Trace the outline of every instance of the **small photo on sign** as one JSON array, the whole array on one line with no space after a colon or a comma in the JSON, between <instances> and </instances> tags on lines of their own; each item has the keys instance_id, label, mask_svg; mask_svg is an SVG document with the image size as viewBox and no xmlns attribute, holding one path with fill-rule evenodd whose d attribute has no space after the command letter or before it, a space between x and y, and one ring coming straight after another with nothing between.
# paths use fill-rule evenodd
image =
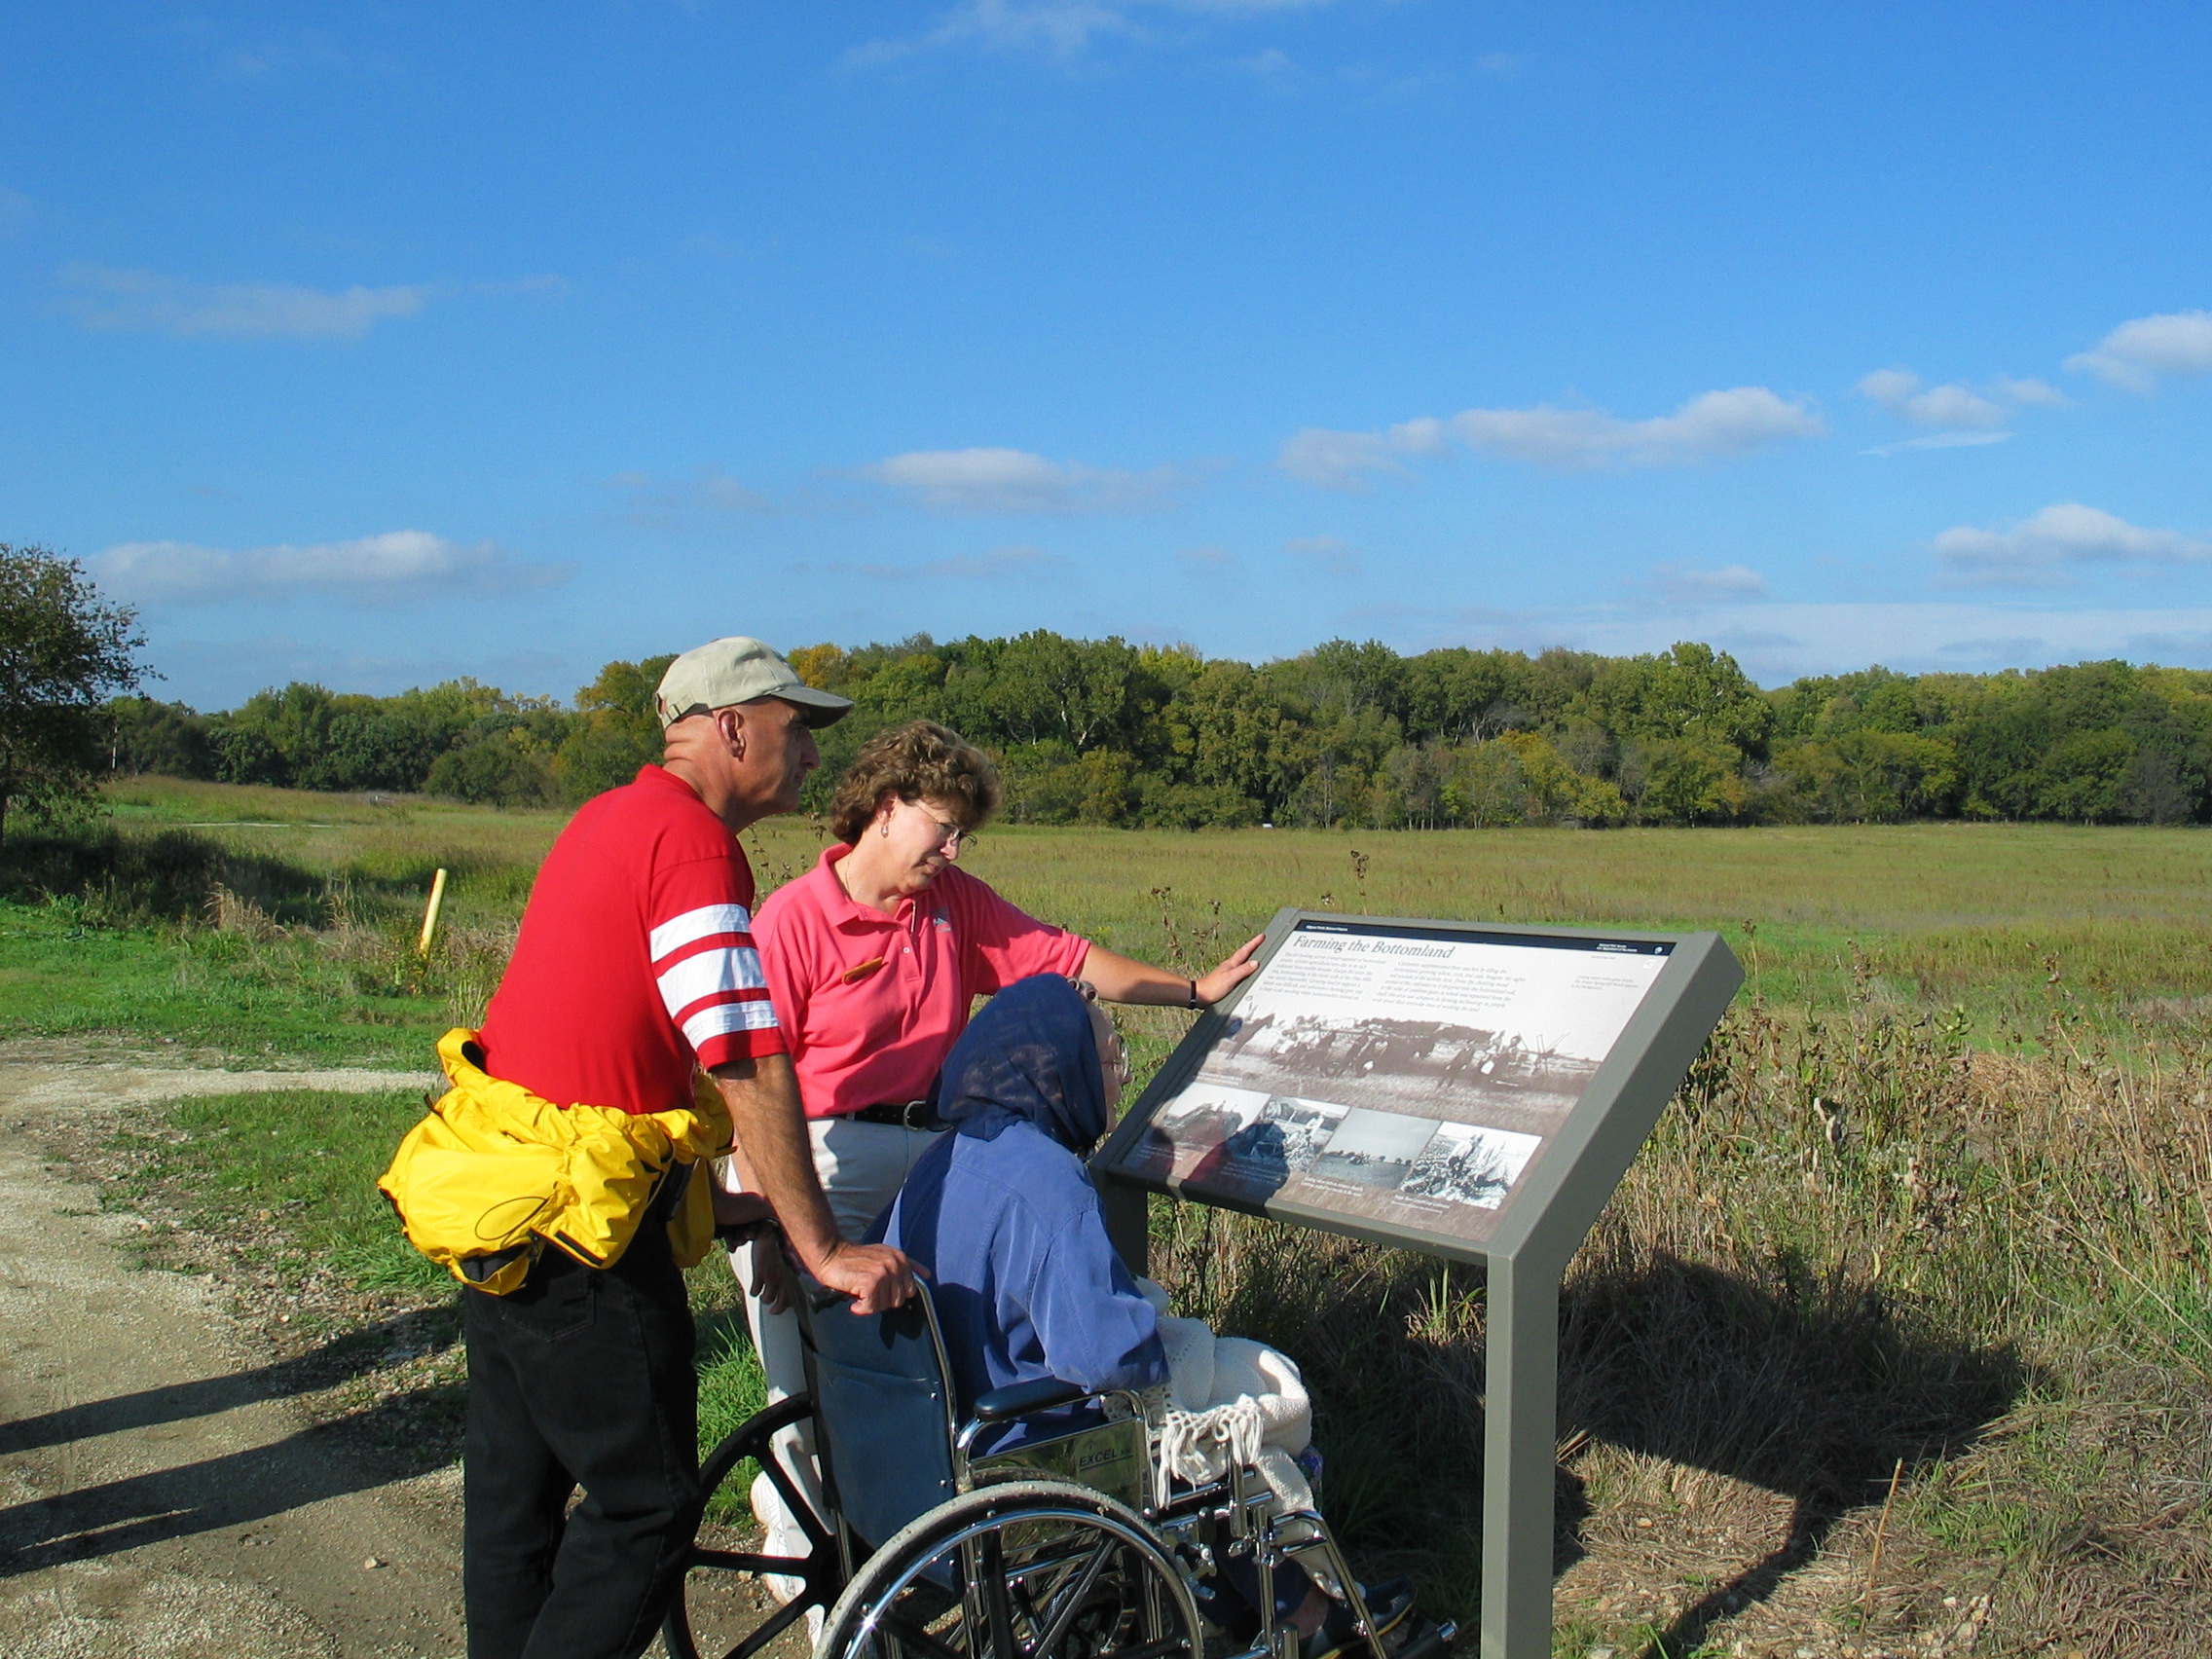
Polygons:
<instances>
[{"instance_id":1,"label":"small photo on sign","mask_svg":"<svg viewBox=\"0 0 2212 1659\"><path fill-rule=\"evenodd\" d=\"M1218 1151L1193 1164L1186 1179L1223 1196L1262 1202L1314 1162L1347 1110L1339 1106L1277 1095L1266 1097L1259 1114L1221 1142Z\"/></svg>"},{"instance_id":2,"label":"small photo on sign","mask_svg":"<svg viewBox=\"0 0 2212 1659\"><path fill-rule=\"evenodd\" d=\"M1407 1195L1492 1209L1498 1207L1540 1143L1537 1136L1458 1124L1441 1124L1400 1188Z\"/></svg>"},{"instance_id":3,"label":"small photo on sign","mask_svg":"<svg viewBox=\"0 0 2212 1659\"><path fill-rule=\"evenodd\" d=\"M1193 1087L1157 1115L1128 1161L1130 1170L1161 1179L1187 1179L1200 1164L1218 1165L1226 1156L1225 1145L1259 1119L1269 1097L1262 1092L1204 1083Z\"/></svg>"},{"instance_id":4,"label":"small photo on sign","mask_svg":"<svg viewBox=\"0 0 2212 1659\"><path fill-rule=\"evenodd\" d=\"M1346 1115L1346 1107L1291 1096L1272 1095L1266 1101L1260 1122L1241 1133L1252 1140L1256 1154L1272 1159L1286 1174L1304 1170L1314 1162Z\"/></svg>"},{"instance_id":5,"label":"small photo on sign","mask_svg":"<svg viewBox=\"0 0 2212 1659\"><path fill-rule=\"evenodd\" d=\"M1366 1109L1346 1110L1343 1120L1312 1166L1312 1177L1390 1190L1401 1188L1438 1125L1435 1120Z\"/></svg>"}]
</instances>

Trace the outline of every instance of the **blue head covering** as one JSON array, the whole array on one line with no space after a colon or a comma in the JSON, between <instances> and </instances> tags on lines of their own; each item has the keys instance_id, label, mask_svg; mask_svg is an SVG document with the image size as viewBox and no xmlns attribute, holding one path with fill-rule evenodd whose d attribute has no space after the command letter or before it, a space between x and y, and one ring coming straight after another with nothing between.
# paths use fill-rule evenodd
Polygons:
<instances>
[{"instance_id":1,"label":"blue head covering","mask_svg":"<svg viewBox=\"0 0 2212 1659\"><path fill-rule=\"evenodd\" d=\"M1025 1121L1080 1156L1087 1155L1107 1127L1107 1111L1096 1041L1088 1006L1067 978L1043 974L1019 980L999 992L963 1033L943 1065L938 1112L958 1133L992 1141L1014 1121Z\"/></svg>"}]
</instances>

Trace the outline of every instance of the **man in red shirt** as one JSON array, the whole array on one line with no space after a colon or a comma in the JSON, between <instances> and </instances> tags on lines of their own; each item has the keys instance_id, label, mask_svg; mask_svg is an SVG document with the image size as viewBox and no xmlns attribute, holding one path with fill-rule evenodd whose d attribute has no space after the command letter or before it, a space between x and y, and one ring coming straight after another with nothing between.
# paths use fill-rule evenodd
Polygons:
<instances>
[{"instance_id":1,"label":"man in red shirt","mask_svg":"<svg viewBox=\"0 0 2212 1659\"><path fill-rule=\"evenodd\" d=\"M799 1260L821 1282L855 1296L854 1312L881 1311L912 1294L910 1268L898 1251L846 1241L831 1217L815 1174L786 1044L750 932L755 882L734 831L797 805L800 784L820 759L810 728L840 719L850 701L810 687L759 641L731 637L676 658L660 685L665 762L583 806L540 867L510 963L480 1032L486 1071L552 1101L648 1113L688 1104L694 1064L713 1075L765 1200L717 1192L718 1217L735 1223L773 1212ZM549 1248L510 1295L462 1292L469 1368L464 1493L464 1579L469 1659L634 1659L654 1636L682 1563L696 1510L696 1381L692 1318L666 1231L688 1165L663 1181L627 1250L604 1272Z\"/></svg>"}]
</instances>

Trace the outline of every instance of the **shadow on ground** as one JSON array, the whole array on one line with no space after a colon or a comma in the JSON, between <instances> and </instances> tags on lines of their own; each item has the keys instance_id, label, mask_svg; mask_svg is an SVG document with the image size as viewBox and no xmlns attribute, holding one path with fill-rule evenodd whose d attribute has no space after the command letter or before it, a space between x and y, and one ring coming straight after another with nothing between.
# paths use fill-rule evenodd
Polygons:
<instances>
[{"instance_id":1,"label":"shadow on ground","mask_svg":"<svg viewBox=\"0 0 2212 1659\"><path fill-rule=\"evenodd\" d=\"M1662 1256L1634 1271L1584 1274L1562 1299L1559 1438L1564 1447L1586 1439L1715 1473L1788 1497L1792 1513L1784 1543L1716 1583L1658 1637L1646 1659L1693 1650L1714 1623L1772 1595L1851 1512L1882 1501L1893 1475L1962 1455L2037 1382L2015 1352L1948 1341L1867 1286L1812 1279L1785 1261L1757 1278ZM1323 1503L1363 1571L1413 1571L1438 1608L1467 1621L1477 1613L1482 1531L1483 1354L1479 1298L1464 1297L1470 1271L1387 1253L1315 1251L1308 1234L1303 1245L1257 1250L1235 1296L1218 1311L1220 1328L1269 1339L1300 1357L1317 1405L1316 1435L1328 1459ZM1581 1560L1591 1506L1580 1481L1563 1467L1557 1484L1557 1572Z\"/></svg>"},{"instance_id":2,"label":"shadow on ground","mask_svg":"<svg viewBox=\"0 0 2212 1659\"><path fill-rule=\"evenodd\" d=\"M273 1397L294 1397L322 1389L380 1368L390 1361L395 1343L409 1353L442 1350L453 1339L453 1321L419 1311L411 1311L336 1337L294 1357L224 1376L117 1396L0 1423L0 1456L123 1431L196 1419Z\"/></svg>"},{"instance_id":3,"label":"shadow on ground","mask_svg":"<svg viewBox=\"0 0 2212 1659\"><path fill-rule=\"evenodd\" d=\"M1962 1455L2038 1381L2010 1347L1975 1347L1916 1329L1876 1287L1801 1280L1788 1263L1778 1264L1774 1283L1760 1283L1665 1256L1638 1274L1602 1280L1569 1297L1563 1310L1562 1429L1765 1489L1790 1498L1792 1511L1785 1542L1709 1592L1677 1617L1649 1649L1652 1659L1696 1648L1713 1623L1771 1595L1788 1573L1811 1560L1837 1524L1854 1510L1882 1501L1894 1477Z\"/></svg>"},{"instance_id":4,"label":"shadow on ground","mask_svg":"<svg viewBox=\"0 0 2212 1659\"><path fill-rule=\"evenodd\" d=\"M373 1405L261 1446L0 1508L0 1578L69 1562L100 1558L154 1542L259 1521L337 1495L377 1488L440 1467L452 1460L451 1435L425 1431L425 1419L458 1419L464 1394L460 1383L436 1383L400 1391ZM452 1339L444 1324L412 1312L341 1337L294 1359L211 1379L95 1401L0 1425L0 1454L25 1453L123 1431L187 1421L275 1398L301 1395L369 1373L389 1360L393 1342L439 1346Z\"/></svg>"}]
</instances>

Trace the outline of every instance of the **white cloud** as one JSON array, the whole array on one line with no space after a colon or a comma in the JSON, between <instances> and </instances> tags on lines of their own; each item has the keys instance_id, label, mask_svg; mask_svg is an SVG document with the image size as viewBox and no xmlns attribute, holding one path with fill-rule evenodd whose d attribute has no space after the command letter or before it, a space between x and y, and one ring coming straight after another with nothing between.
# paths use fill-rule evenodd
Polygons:
<instances>
[{"instance_id":1,"label":"white cloud","mask_svg":"<svg viewBox=\"0 0 2212 1659\"><path fill-rule=\"evenodd\" d=\"M1356 491L1368 489L1370 473L1402 474L1408 470L1394 457L1391 442L1382 434L1307 427L1286 440L1277 452L1276 466L1291 476L1315 487Z\"/></svg>"},{"instance_id":2,"label":"white cloud","mask_svg":"<svg viewBox=\"0 0 2212 1659\"><path fill-rule=\"evenodd\" d=\"M150 330L181 337L286 338L358 341L379 321L417 315L437 292L430 286L354 287L336 292L277 283L200 284L152 273L76 265L63 273L63 281L76 292L65 308L86 327L106 330Z\"/></svg>"},{"instance_id":3,"label":"white cloud","mask_svg":"<svg viewBox=\"0 0 2212 1659\"><path fill-rule=\"evenodd\" d=\"M1316 487L1356 492L1366 490L1374 475L1408 472L1400 457L1432 458L1447 454L1452 438L1477 451L1564 470L1588 470L1619 463L1642 466L1681 464L1741 455L1775 443L1825 435L1826 425L1805 403L1785 400L1763 387L1706 392L1666 417L1628 422L1602 411L1552 407L1468 410L1446 420L1425 416L1403 422L1381 433L1306 428L1284 442L1275 461L1280 470Z\"/></svg>"},{"instance_id":4,"label":"white cloud","mask_svg":"<svg viewBox=\"0 0 2212 1659\"><path fill-rule=\"evenodd\" d=\"M1655 566L1651 572L1651 584L1663 600L1679 605L1700 605L1719 602L1763 599L1768 595L1768 584L1762 576L1738 563L1714 570L1703 570L1672 563Z\"/></svg>"},{"instance_id":5,"label":"white cloud","mask_svg":"<svg viewBox=\"0 0 2212 1659\"><path fill-rule=\"evenodd\" d=\"M1627 422L1602 411L1553 408L1467 410L1449 422L1451 433L1471 448L1505 458L1565 470L1596 469L1619 462L1646 466L1682 464L1736 456L1778 443L1825 435L1826 424L1805 403L1786 400L1765 387L1748 387L1708 392L1683 404L1671 416Z\"/></svg>"},{"instance_id":6,"label":"white cloud","mask_svg":"<svg viewBox=\"0 0 2212 1659\"><path fill-rule=\"evenodd\" d=\"M1677 641L1694 638L1730 652L1760 683L1774 685L1804 675L1846 673L1879 662L1899 671L2030 669L2060 663L2113 658L2212 668L2212 608L2044 607L1987 601L1745 603L1694 607L1642 604L1504 611L1479 608L1445 612L1434 607L1374 608L1346 619L1356 628L1382 623L1394 645L1412 651L1449 644L1534 650L1561 645L1617 655L1663 650Z\"/></svg>"},{"instance_id":7,"label":"white cloud","mask_svg":"<svg viewBox=\"0 0 2212 1659\"><path fill-rule=\"evenodd\" d=\"M1858 390L1895 415L1917 425L1956 431L1993 432L2004 426L2013 411L2026 406L2062 407L2068 400L2054 388L2038 380L1996 376L1986 387L1978 389L1959 382L1927 387L1918 375L1901 368L1888 368L1868 374L1858 384ZM1949 447L1924 442L1900 447Z\"/></svg>"},{"instance_id":8,"label":"white cloud","mask_svg":"<svg viewBox=\"0 0 2212 1659\"><path fill-rule=\"evenodd\" d=\"M2015 435L2012 431L1947 430L1871 448L1859 453L1870 456L1886 456L1906 452L1985 446L2009 441Z\"/></svg>"},{"instance_id":9,"label":"white cloud","mask_svg":"<svg viewBox=\"0 0 2212 1659\"><path fill-rule=\"evenodd\" d=\"M125 598L148 602L193 603L319 592L361 598L401 598L438 591L498 592L557 585L573 573L571 565L520 562L491 542L460 544L423 531L404 530L335 543L274 546L230 550L170 541L122 543L92 557L88 566L101 584Z\"/></svg>"},{"instance_id":10,"label":"white cloud","mask_svg":"<svg viewBox=\"0 0 2212 1659\"><path fill-rule=\"evenodd\" d=\"M2053 504L2002 532L1963 526L1941 532L1931 544L1934 554L1954 571L1958 580L1974 585L2047 585L2061 579L2064 566L2083 563L2169 565L2212 560L2212 544L2172 531L2141 528L2109 513L2078 503Z\"/></svg>"},{"instance_id":11,"label":"white cloud","mask_svg":"<svg viewBox=\"0 0 2212 1659\"><path fill-rule=\"evenodd\" d=\"M2004 424L2007 413L1997 404L1960 385L1945 385L1931 388L1906 400L1903 410L1907 417L1918 424L1954 428L1996 429Z\"/></svg>"},{"instance_id":12,"label":"white cloud","mask_svg":"<svg viewBox=\"0 0 2212 1659\"><path fill-rule=\"evenodd\" d=\"M1442 456L1449 447L1445 441L1445 424L1434 416L1419 416L1412 421L1401 421L1388 431L1330 431L1323 426L1310 426L1286 438L1274 457L1274 464L1300 482L1325 489L1367 489L1368 473L1406 473L1397 456Z\"/></svg>"},{"instance_id":13,"label":"white cloud","mask_svg":"<svg viewBox=\"0 0 2212 1659\"><path fill-rule=\"evenodd\" d=\"M1432 458L1444 455L1448 451L1446 424L1433 417L1419 417L1392 425L1386 435L1389 446L1404 454Z\"/></svg>"},{"instance_id":14,"label":"white cloud","mask_svg":"<svg viewBox=\"0 0 2212 1659\"><path fill-rule=\"evenodd\" d=\"M905 492L927 509L954 513L1046 513L1144 511L1163 506L1190 479L1169 467L1137 472L1061 462L1016 449L980 447L960 450L909 452L862 469L862 476Z\"/></svg>"},{"instance_id":15,"label":"white cloud","mask_svg":"<svg viewBox=\"0 0 2212 1659\"><path fill-rule=\"evenodd\" d=\"M2018 379L1999 374L1990 385L1995 395L2022 407L2065 407L2070 402L2058 389L2036 378Z\"/></svg>"},{"instance_id":16,"label":"white cloud","mask_svg":"<svg viewBox=\"0 0 2212 1659\"><path fill-rule=\"evenodd\" d=\"M1326 6L1333 0L959 0L926 32L913 38L871 41L849 54L846 61L857 68L891 63L935 51L967 48L1041 55L1064 62L1080 58L1102 39L1148 40L1158 33L1145 19L1163 17L1186 23L1201 18L1230 18Z\"/></svg>"},{"instance_id":17,"label":"white cloud","mask_svg":"<svg viewBox=\"0 0 2212 1659\"><path fill-rule=\"evenodd\" d=\"M764 514L775 509L768 497L711 464L697 467L688 478L664 482L644 471L619 473L604 480L604 487L632 493L632 501L624 516L631 523L666 528L697 510Z\"/></svg>"},{"instance_id":18,"label":"white cloud","mask_svg":"<svg viewBox=\"0 0 2212 1659\"><path fill-rule=\"evenodd\" d=\"M2212 312L2198 311L2155 314L2121 323L2093 350L2066 359L2067 369L2091 373L2111 384L2141 392L2151 391L2160 375L2212 374Z\"/></svg>"},{"instance_id":19,"label":"white cloud","mask_svg":"<svg viewBox=\"0 0 2212 1659\"><path fill-rule=\"evenodd\" d=\"M766 497L712 465L699 469L687 486L682 487L687 498L701 504L719 509L754 512L762 510L767 506Z\"/></svg>"},{"instance_id":20,"label":"white cloud","mask_svg":"<svg viewBox=\"0 0 2212 1659\"><path fill-rule=\"evenodd\" d=\"M1918 375L1903 369L1890 368L1875 371L1862 378L1857 387L1862 393L1895 412L1901 412L1907 400L1919 390L1924 384Z\"/></svg>"}]
</instances>

